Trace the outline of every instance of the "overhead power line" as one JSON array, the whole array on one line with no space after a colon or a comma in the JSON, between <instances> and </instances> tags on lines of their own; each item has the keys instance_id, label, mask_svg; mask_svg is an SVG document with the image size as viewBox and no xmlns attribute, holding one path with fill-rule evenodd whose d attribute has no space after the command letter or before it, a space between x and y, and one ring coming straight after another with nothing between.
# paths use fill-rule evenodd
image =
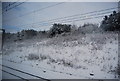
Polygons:
<instances>
[{"instance_id":1,"label":"overhead power line","mask_svg":"<svg viewBox=\"0 0 120 81\"><path fill-rule=\"evenodd\" d=\"M9 2L9 4L2 9L6 11L7 9L8 8L17 3L19 0L18 0L14 2Z\"/></svg>"},{"instance_id":2,"label":"overhead power line","mask_svg":"<svg viewBox=\"0 0 120 81\"><path fill-rule=\"evenodd\" d=\"M5 14L3 13L7 12L12 9L21 5L27 1L29 0L25 0L24 2L18 2L14 2L14 4L16 3L16 5L14 5L13 4L12 2L13 7L12 5L12 7L10 7L11 3L10 5L9 3L9 8L4 9L4 12L3 10L1 14ZM20 4L17 4L18 3Z\"/></svg>"},{"instance_id":3,"label":"overhead power line","mask_svg":"<svg viewBox=\"0 0 120 81\"><path fill-rule=\"evenodd\" d=\"M22 4L26 2L18 2L20 3L16 5L5 10L6 12Z\"/></svg>"},{"instance_id":4,"label":"overhead power line","mask_svg":"<svg viewBox=\"0 0 120 81\"><path fill-rule=\"evenodd\" d=\"M63 17L61 17L53 19L51 20L57 20L58 19L71 17L77 16L90 14L100 12L110 10L117 9L119 7L112 7L114 8L110 8L99 10L94 11L85 13L72 15Z\"/></svg>"},{"instance_id":5,"label":"overhead power line","mask_svg":"<svg viewBox=\"0 0 120 81\"><path fill-rule=\"evenodd\" d=\"M44 10L58 5L65 3L66 2L61 2L56 4L55 4L47 6L47 7L42 8L35 10L32 11L24 14L18 17L22 17L26 15L27 15L38 12L42 10Z\"/></svg>"},{"instance_id":6,"label":"overhead power line","mask_svg":"<svg viewBox=\"0 0 120 81\"><path fill-rule=\"evenodd\" d=\"M59 3L47 6L46 7L35 10L32 11L21 15L17 17L13 18L12 19L13 20L19 19L19 18L30 15L30 14L38 12L52 7L65 3L66 2L61 2ZM9 20L7 20L3 22L11 21L11 19L8 19Z\"/></svg>"},{"instance_id":7,"label":"overhead power line","mask_svg":"<svg viewBox=\"0 0 120 81\"><path fill-rule=\"evenodd\" d=\"M77 19L86 18L91 16L102 15L107 14L112 12L113 11L109 11L107 12L97 13L89 15L84 15L82 16L69 18L65 19L61 19L55 20L55 22L58 21L63 21L66 20L64 21L69 20L73 20Z\"/></svg>"},{"instance_id":8,"label":"overhead power line","mask_svg":"<svg viewBox=\"0 0 120 81\"><path fill-rule=\"evenodd\" d=\"M58 22L61 23L68 23L73 22L82 21L86 20L99 18L103 18L105 16L94 16L96 17L92 17L80 19L73 20L65 21ZM42 24L44 23L39 23L41 24L37 24L39 25L35 27L35 25L32 26L32 27L36 28L37 27L42 27L43 25ZM29 26L29 27L32 25L25 25L23 26L16 26L19 27L25 27ZM52 24L51 25L56 22L48 22ZM47 26L43 26L46 27L50 26L50 25L49 23Z\"/></svg>"},{"instance_id":9,"label":"overhead power line","mask_svg":"<svg viewBox=\"0 0 120 81\"><path fill-rule=\"evenodd\" d=\"M65 19L60 21L58 20L54 21L50 21L38 22L33 24L33 23L22 25L17 26L19 25L16 26L16 27L29 26L38 24L39 26L43 26L44 23L50 23L52 24L57 22L62 23L70 22L77 21L81 21L91 19L103 17L105 17L103 16L109 13L111 13L110 10L109 12L96 14L97 15L89 15L86 17L87 16L81 17L80 17L72 19L66 19L68 20ZM48 24L48 25L49 25L50 24Z\"/></svg>"},{"instance_id":10,"label":"overhead power line","mask_svg":"<svg viewBox=\"0 0 120 81\"><path fill-rule=\"evenodd\" d=\"M67 19L52 21L47 21L38 23L39 25L42 25L44 23L57 23L55 22L62 23L70 22L77 21L81 21L91 19L97 18L104 17L103 15L110 13L112 12L105 12L107 13L103 13L96 15L91 15L75 18L77 17L73 18ZM31 25L33 24L29 24L27 25ZM35 25L34 23L33 25ZM36 24L37 24L37 23L36 23Z\"/></svg>"},{"instance_id":11,"label":"overhead power line","mask_svg":"<svg viewBox=\"0 0 120 81\"><path fill-rule=\"evenodd\" d=\"M104 9L104 10L94 11L94 12L92 12L92 15L91 12L83 13L83 14L79 14L79 15L77 15L77 17L74 17L74 15L71 16L67 16L67 17L60 17L60 18L50 19L51 20L39 21L39 22L35 22L35 23L29 23L29 24L26 24L26 25L33 25L33 24L37 24L37 23L40 24L40 23L44 23L44 22L53 22L53 23L58 21L62 21L63 22L63 21L72 20L73 21L77 19L77 20L80 20L81 18L86 18L86 16L90 17L90 16L105 15L105 14L112 13L112 11L107 11L107 10L112 10L114 8ZM20 25L20 26L25 26L25 25ZM68 18L66 19L66 18ZM106 10L106 11L105 10ZM104 11L105 11L105 12ZM90 14L90 15L89 15Z\"/></svg>"},{"instance_id":12,"label":"overhead power line","mask_svg":"<svg viewBox=\"0 0 120 81\"><path fill-rule=\"evenodd\" d=\"M72 19L73 18L74 19L76 15L77 17L75 18L78 18L79 15L79 17L83 16L83 17L87 15L96 13L105 11L110 10L112 10L118 7L113 7L115 8L111 8L102 10L89 12L80 14L70 15L72 16L61 17L53 19L46 20L38 22L32 23L33 24L43 22L50 21L54 21L62 19L71 18Z\"/></svg>"}]
</instances>

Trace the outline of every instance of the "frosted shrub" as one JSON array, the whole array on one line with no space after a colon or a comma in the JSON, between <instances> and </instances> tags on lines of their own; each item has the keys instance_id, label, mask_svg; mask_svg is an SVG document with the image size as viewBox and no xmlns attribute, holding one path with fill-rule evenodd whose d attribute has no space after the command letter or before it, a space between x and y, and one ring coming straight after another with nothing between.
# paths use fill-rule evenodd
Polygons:
<instances>
[{"instance_id":1,"label":"frosted shrub","mask_svg":"<svg viewBox=\"0 0 120 81\"><path fill-rule=\"evenodd\" d=\"M38 60L39 58L39 56L35 54L31 53L32 54L29 54L27 58L29 59L27 60Z\"/></svg>"}]
</instances>

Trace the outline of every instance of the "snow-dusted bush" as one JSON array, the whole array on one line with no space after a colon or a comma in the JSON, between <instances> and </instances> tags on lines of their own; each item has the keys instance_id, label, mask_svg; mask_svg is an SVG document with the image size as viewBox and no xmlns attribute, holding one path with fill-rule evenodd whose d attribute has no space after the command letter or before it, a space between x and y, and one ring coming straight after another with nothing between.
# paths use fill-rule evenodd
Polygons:
<instances>
[{"instance_id":1,"label":"snow-dusted bush","mask_svg":"<svg viewBox=\"0 0 120 81\"><path fill-rule=\"evenodd\" d=\"M85 25L79 27L78 30L80 33L85 33L83 34L88 33L94 33L102 31L101 30L98 26L97 24L87 23L83 24Z\"/></svg>"},{"instance_id":2,"label":"snow-dusted bush","mask_svg":"<svg viewBox=\"0 0 120 81\"><path fill-rule=\"evenodd\" d=\"M39 58L39 56L33 53L32 53L30 54L29 54L27 58L29 59L27 60L38 60Z\"/></svg>"},{"instance_id":3,"label":"snow-dusted bush","mask_svg":"<svg viewBox=\"0 0 120 81\"><path fill-rule=\"evenodd\" d=\"M72 62L63 60L63 65L69 67L74 67L74 64Z\"/></svg>"},{"instance_id":4,"label":"snow-dusted bush","mask_svg":"<svg viewBox=\"0 0 120 81\"><path fill-rule=\"evenodd\" d=\"M32 37L37 35L37 31L36 31L32 29L30 30L23 30L17 35L21 38L26 38L24 39L32 38Z\"/></svg>"},{"instance_id":5,"label":"snow-dusted bush","mask_svg":"<svg viewBox=\"0 0 120 81\"><path fill-rule=\"evenodd\" d=\"M38 60L43 61L41 60L49 59L51 57L44 55L41 54L39 55L32 53L30 54L29 54L27 58L29 59L27 60Z\"/></svg>"},{"instance_id":6,"label":"snow-dusted bush","mask_svg":"<svg viewBox=\"0 0 120 81\"><path fill-rule=\"evenodd\" d=\"M103 19L100 27L105 31L120 31L120 13L117 13L116 11L112 11L114 12L108 16L106 15Z\"/></svg>"},{"instance_id":7,"label":"snow-dusted bush","mask_svg":"<svg viewBox=\"0 0 120 81\"><path fill-rule=\"evenodd\" d=\"M49 30L49 33L51 37L55 36L56 34L60 34L66 32L70 32L71 30L71 25L63 24L55 24L57 23L53 24L52 28Z\"/></svg>"},{"instance_id":8,"label":"snow-dusted bush","mask_svg":"<svg viewBox=\"0 0 120 81\"><path fill-rule=\"evenodd\" d=\"M44 60L50 57L48 55L48 57L44 55L40 55L39 59L40 57L40 60Z\"/></svg>"}]
</instances>

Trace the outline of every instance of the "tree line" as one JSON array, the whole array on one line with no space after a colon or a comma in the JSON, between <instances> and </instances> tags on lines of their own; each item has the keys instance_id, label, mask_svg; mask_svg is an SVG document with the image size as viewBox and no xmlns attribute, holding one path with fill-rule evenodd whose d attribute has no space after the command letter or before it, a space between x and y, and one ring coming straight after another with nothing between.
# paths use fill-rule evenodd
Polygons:
<instances>
[{"instance_id":1,"label":"tree line","mask_svg":"<svg viewBox=\"0 0 120 81\"><path fill-rule=\"evenodd\" d=\"M113 11L113 13L107 16L107 14L103 19L100 27L105 31L120 31L120 12L117 13L116 11Z\"/></svg>"},{"instance_id":2,"label":"tree line","mask_svg":"<svg viewBox=\"0 0 120 81\"><path fill-rule=\"evenodd\" d=\"M53 37L57 35L58 34L66 33L71 32L75 32L86 33L101 32L101 30L104 31L112 31L112 32L116 31L120 31L120 12L117 13L116 11L113 11L113 13L109 15L105 15L105 16L101 22L100 26L99 26L95 24L87 23L86 25L86 23L82 26L77 27L76 25L67 24L55 23L54 23L52 27L47 31L43 30L45 31L38 31L31 29L27 30L23 30L19 32L15 33L17 34L6 33L5 36L7 36L9 38L13 36L16 36L19 40L27 38L25 39L28 39L38 35L46 35L48 37Z\"/></svg>"}]
</instances>

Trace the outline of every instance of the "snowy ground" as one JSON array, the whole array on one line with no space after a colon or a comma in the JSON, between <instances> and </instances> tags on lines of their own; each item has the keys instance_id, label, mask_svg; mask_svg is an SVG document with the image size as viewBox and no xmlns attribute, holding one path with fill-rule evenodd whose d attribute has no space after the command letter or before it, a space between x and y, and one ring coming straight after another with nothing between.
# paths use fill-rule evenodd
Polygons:
<instances>
[{"instance_id":1,"label":"snowy ground","mask_svg":"<svg viewBox=\"0 0 120 81\"><path fill-rule=\"evenodd\" d=\"M118 35L116 34L104 33L106 34L91 34L72 36L60 36L52 38L47 38L39 41L37 40L30 40L14 42L9 42L5 43L3 51L3 64L11 64L8 66L16 66L13 68L18 68L18 65L21 70L27 69L25 68L27 67L28 72L30 72L41 76L48 79L67 79L71 78L78 79L117 79L118 77L116 70L117 69L118 61ZM45 70L45 71L44 75L40 70ZM52 73L53 75L50 74ZM2 77L5 78L7 77Z\"/></svg>"}]
</instances>

